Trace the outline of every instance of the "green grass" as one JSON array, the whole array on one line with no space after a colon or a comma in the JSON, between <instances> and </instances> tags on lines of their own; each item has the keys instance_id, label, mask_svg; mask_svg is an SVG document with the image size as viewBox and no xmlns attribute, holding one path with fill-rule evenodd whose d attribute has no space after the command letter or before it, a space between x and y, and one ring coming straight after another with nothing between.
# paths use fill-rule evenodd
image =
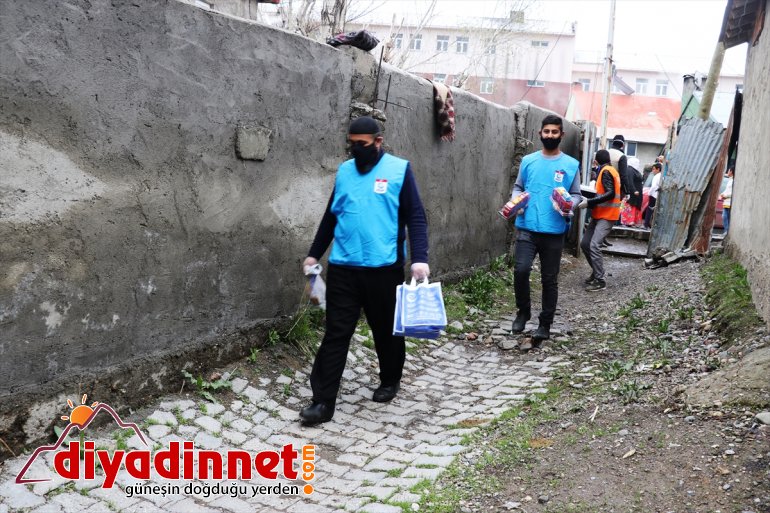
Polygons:
<instances>
[{"instance_id":1,"label":"green grass","mask_svg":"<svg viewBox=\"0 0 770 513\"><path fill-rule=\"evenodd\" d=\"M280 339L295 346L308 360L313 358L320 343L320 333L324 326L324 320L325 312L319 308L307 306L308 307L301 308L291 320L291 326L280 334Z\"/></svg>"},{"instance_id":2,"label":"green grass","mask_svg":"<svg viewBox=\"0 0 770 513\"><path fill-rule=\"evenodd\" d=\"M116 450L128 450L127 441L134 434L132 430L128 429L120 429L113 431L113 438L116 442Z\"/></svg>"},{"instance_id":3,"label":"green grass","mask_svg":"<svg viewBox=\"0 0 770 513\"><path fill-rule=\"evenodd\" d=\"M623 362L615 360L616 361L606 362L602 363L599 375L604 381L615 381L631 370L633 366L633 362Z\"/></svg>"},{"instance_id":4,"label":"green grass","mask_svg":"<svg viewBox=\"0 0 770 513\"><path fill-rule=\"evenodd\" d=\"M231 385L230 381L222 378L212 381L205 380L200 373L197 377L185 370L181 370L183 375L195 388L202 397L212 402L216 402L211 392L216 392L225 389L229 389ZM201 405L201 409L205 408L205 405Z\"/></svg>"},{"instance_id":5,"label":"green grass","mask_svg":"<svg viewBox=\"0 0 770 513\"><path fill-rule=\"evenodd\" d=\"M453 513L461 511L461 502L466 501L472 502L480 496L498 492L502 488L501 476L530 465L541 445L533 438L536 427L544 423L554 420L556 416L549 405L562 388L552 387L547 394L533 396L524 401L524 405L508 410L489 424L482 427L465 437L462 443L475 447L486 447L485 452L479 456L474 464L469 467L460 457L449 466L437 483L423 482L412 488L413 493L423 493L419 510L434 513ZM520 416L521 411L526 411L526 416Z\"/></svg>"},{"instance_id":6,"label":"green grass","mask_svg":"<svg viewBox=\"0 0 770 513\"><path fill-rule=\"evenodd\" d=\"M463 294L466 304L485 310L490 309L494 303L496 287L496 281L491 272L485 269L479 269L470 276L459 283L458 289Z\"/></svg>"},{"instance_id":7,"label":"green grass","mask_svg":"<svg viewBox=\"0 0 770 513\"><path fill-rule=\"evenodd\" d=\"M711 310L711 314L714 321L714 327L729 339L733 340L748 333L753 329L761 324L761 320L757 314L753 301L746 270L739 264L724 254L712 256L702 268L702 276L706 285L706 303Z\"/></svg>"}]
</instances>

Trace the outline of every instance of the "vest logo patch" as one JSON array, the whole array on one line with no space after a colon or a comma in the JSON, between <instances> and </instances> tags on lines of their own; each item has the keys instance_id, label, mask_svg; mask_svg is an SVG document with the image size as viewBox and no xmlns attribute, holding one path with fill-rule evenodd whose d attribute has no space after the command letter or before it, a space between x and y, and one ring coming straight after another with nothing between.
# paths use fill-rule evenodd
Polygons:
<instances>
[{"instance_id":1,"label":"vest logo patch","mask_svg":"<svg viewBox=\"0 0 770 513\"><path fill-rule=\"evenodd\" d=\"M558 183L562 183L564 178L565 172L566 171L561 170L557 170L555 173L554 177L554 181Z\"/></svg>"},{"instance_id":2,"label":"vest logo patch","mask_svg":"<svg viewBox=\"0 0 770 513\"><path fill-rule=\"evenodd\" d=\"M376 179L375 181L374 188L374 192L378 194L385 194L387 191L388 182L387 179Z\"/></svg>"}]
</instances>

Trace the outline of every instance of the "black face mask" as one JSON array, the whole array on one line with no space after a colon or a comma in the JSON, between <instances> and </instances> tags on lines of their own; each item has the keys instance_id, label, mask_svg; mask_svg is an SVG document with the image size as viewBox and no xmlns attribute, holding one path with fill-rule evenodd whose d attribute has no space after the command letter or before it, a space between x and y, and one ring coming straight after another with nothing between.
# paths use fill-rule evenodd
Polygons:
<instances>
[{"instance_id":1,"label":"black face mask","mask_svg":"<svg viewBox=\"0 0 770 513\"><path fill-rule=\"evenodd\" d=\"M557 149L562 139L561 137L555 138L548 138L540 137L541 142L546 150L553 150Z\"/></svg>"},{"instance_id":2,"label":"black face mask","mask_svg":"<svg viewBox=\"0 0 770 513\"><path fill-rule=\"evenodd\" d=\"M363 173L369 171L377 162L379 158L379 150L373 142L372 144L365 146L354 144L351 149L351 154L355 160L356 166L359 172Z\"/></svg>"}]
</instances>

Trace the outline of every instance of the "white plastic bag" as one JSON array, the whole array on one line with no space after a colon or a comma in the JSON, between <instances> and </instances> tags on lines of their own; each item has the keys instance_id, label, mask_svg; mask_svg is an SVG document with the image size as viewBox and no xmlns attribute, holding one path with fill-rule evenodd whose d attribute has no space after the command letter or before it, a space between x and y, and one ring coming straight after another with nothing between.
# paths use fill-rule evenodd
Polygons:
<instances>
[{"instance_id":1,"label":"white plastic bag","mask_svg":"<svg viewBox=\"0 0 770 513\"><path fill-rule=\"evenodd\" d=\"M305 275L309 278L307 286L310 302L324 310L326 309L326 302L325 298L326 286L324 281L321 276L323 268L319 263L312 266L305 266L304 271Z\"/></svg>"}]
</instances>

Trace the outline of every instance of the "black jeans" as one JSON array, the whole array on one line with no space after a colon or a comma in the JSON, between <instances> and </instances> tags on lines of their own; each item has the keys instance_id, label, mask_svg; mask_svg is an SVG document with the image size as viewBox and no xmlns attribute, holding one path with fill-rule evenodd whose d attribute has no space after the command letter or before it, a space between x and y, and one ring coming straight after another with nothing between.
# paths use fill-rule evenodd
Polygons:
<instances>
[{"instance_id":1,"label":"black jeans","mask_svg":"<svg viewBox=\"0 0 770 513\"><path fill-rule=\"evenodd\" d=\"M396 287L404 281L404 269L359 269L353 270L331 265L328 267L326 297L326 331L316 356L310 377L314 401L334 407L345 366L351 339L363 308L368 323L372 331L380 369L380 380L382 385L394 385L400 383L405 359L405 337L392 336L396 296Z\"/></svg>"},{"instance_id":2,"label":"black jeans","mask_svg":"<svg viewBox=\"0 0 770 513\"><path fill-rule=\"evenodd\" d=\"M529 281L533 261L536 254L540 256L541 270L542 296L542 310L539 316L539 323L550 327L554 318L558 297L558 276L560 268L561 255L564 243L564 234L549 234L518 230L515 246L514 287L518 311L527 315L531 315L530 285Z\"/></svg>"}]
</instances>

